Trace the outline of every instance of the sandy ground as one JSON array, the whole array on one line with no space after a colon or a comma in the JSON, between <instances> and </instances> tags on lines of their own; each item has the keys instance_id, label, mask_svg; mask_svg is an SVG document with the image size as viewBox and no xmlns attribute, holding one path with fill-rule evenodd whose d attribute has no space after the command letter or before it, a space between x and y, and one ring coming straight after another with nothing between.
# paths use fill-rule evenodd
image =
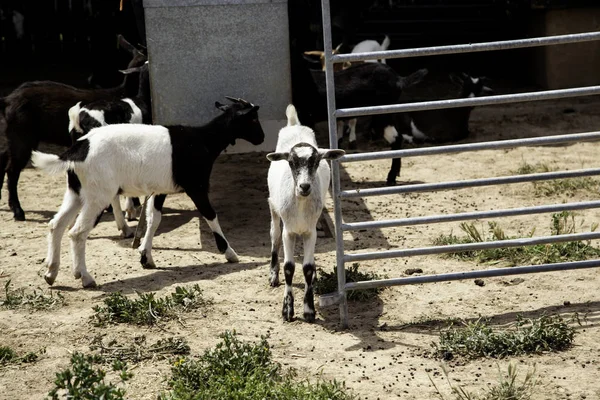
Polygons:
<instances>
[{"instance_id":1,"label":"sandy ground","mask_svg":"<svg viewBox=\"0 0 600 400\"><path fill-rule=\"evenodd\" d=\"M67 365L72 351L88 351L91 338L103 332L120 339L144 333L149 341L180 334L188 340L194 355L218 343L220 333L233 328L249 341L269 333L275 360L298 369L300 376L340 379L364 399L436 399L430 376L448 397L450 394L438 361L426 355L442 326L431 321L449 318L473 319L484 315L500 326L514 321L518 313L528 317L558 313L568 318L576 312L586 316L581 326L576 324L575 346L566 352L502 360L486 359L449 365L450 375L468 390L479 391L498 380L498 367L505 371L509 360L519 364L521 374L535 364L540 385L534 399L600 399L599 362L600 270L588 270L520 276L524 281L514 285L509 277L486 279L483 288L469 280L386 289L378 299L366 304L350 304L350 328L341 331L337 307L318 309L317 323L307 324L301 319L283 324L280 314L284 287L272 288L268 286L269 234L266 177L268 163L263 154L223 155L214 167L211 198L226 236L240 256L240 264L230 264L219 254L204 221L201 225L203 241L199 244L198 221L191 201L182 195L169 196L154 245L154 258L160 269L143 271L129 241L120 238L112 217L106 214L92 233L87 248L88 267L100 286L94 290L83 290L80 283L71 276L67 237L63 240L62 269L52 290L63 292L68 305L51 312L0 311L0 343L24 351L46 350L37 363L0 369L0 399L40 399L51 389L56 370ZM7 192L4 187L0 207L0 286L10 279L14 287L45 288L43 262L46 252L47 223L61 204L65 178L51 177L30 168L23 172L20 185L21 200L29 220L15 223L6 203ZM346 222L493 209L596 199L596 194L581 192L572 197L538 198L530 183L430 193L424 193L355 199L342 203ZM568 146L538 147L404 159L400 183L444 181L511 174L522 162L543 163L562 169L595 168L600 143L581 143ZM586 98L476 109L472 118L472 142L591 131L600 129L599 98ZM88 321L93 306L101 304L105 295L114 292L154 291L163 296L177 286L198 284L215 303L211 309L153 329L119 325L104 329L93 327ZM343 241L348 252L428 246L439 233L460 233L457 223L346 233ZM403 276L406 268L422 268L425 274L499 267L431 256L363 262L360 268L394 277ZM168 361L144 362L132 369L135 375L128 387L128 399L153 399L166 387L164 378L169 372ZM342 172L344 188L381 186L385 181L390 161L345 164ZM525 234L534 226L536 235L549 234L549 214L498 220L509 235ZM317 243L317 265L330 271L335 263L335 244L332 238L320 238ZM579 211L582 232L600 220L600 210ZM296 273L296 311L301 310L303 277ZM383 145L359 138L360 146L369 150L386 149Z\"/></svg>"}]
</instances>

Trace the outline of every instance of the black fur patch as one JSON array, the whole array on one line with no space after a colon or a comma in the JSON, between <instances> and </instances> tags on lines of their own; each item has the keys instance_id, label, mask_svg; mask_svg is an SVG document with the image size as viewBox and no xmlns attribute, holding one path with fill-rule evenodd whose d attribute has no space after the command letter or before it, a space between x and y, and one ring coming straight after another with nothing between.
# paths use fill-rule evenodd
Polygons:
<instances>
[{"instance_id":1,"label":"black fur patch","mask_svg":"<svg viewBox=\"0 0 600 400\"><path fill-rule=\"evenodd\" d=\"M213 232L217 246L220 252L223 253L227 250L228 246L227 242L221 235L216 232Z\"/></svg>"},{"instance_id":2,"label":"black fur patch","mask_svg":"<svg viewBox=\"0 0 600 400\"><path fill-rule=\"evenodd\" d=\"M79 125L83 132L81 133L78 132L77 135L80 137L88 133L91 129L102 126L100 122L99 122L94 118L92 116L85 112L80 112L79 117Z\"/></svg>"},{"instance_id":3,"label":"black fur patch","mask_svg":"<svg viewBox=\"0 0 600 400\"><path fill-rule=\"evenodd\" d=\"M284 273L286 284L287 285L292 285L293 276L295 271L295 266L293 262L286 262L284 265Z\"/></svg>"},{"instance_id":4,"label":"black fur patch","mask_svg":"<svg viewBox=\"0 0 600 400\"><path fill-rule=\"evenodd\" d=\"M80 194L81 187L81 183L74 171L69 170L67 173L68 183L68 187L76 193L76 194Z\"/></svg>"},{"instance_id":5,"label":"black fur patch","mask_svg":"<svg viewBox=\"0 0 600 400\"><path fill-rule=\"evenodd\" d=\"M67 161L84 162L89 152L89 141L86 139L78 141L72 146L67 150L59 156L59 159L63 161Z\"/></svg>"},{"instance_id":6,"label":"black fur patch","mask_svg":"<svg viewBox=\"0 0 600 400\"><path fill-rule=\"evenodd\" d=\"M314 176L316 172L319 165L321 159L317 151L314 147L307 143L299 143L292 147L289 158L289 163L295 180L299 173L303 169L308 169L310 176ZM298 155L298 150L302 149L306 149L310 150L311 154L307 157Z\"/></svg>"},{"instance_id":7,"label":"black fur patch","mask_svg":"<svg viewBox=\"0 0 600 400\"><path fill-rule=\"evenodd\" d=\"M117 194L118 195L122 195L123 193L123 189L119 187Z\"/></svg>"},{"instance_id":8,"label":"black fur patch","mask_svg":"<svg viewBox=\"0 0 600 400\"><path fill-rule=\"evenodd\" d=\"M271 257L271 265L273 266L278 264L278 253L276 252L272 252Z\"/></svg>"}]
</instances>

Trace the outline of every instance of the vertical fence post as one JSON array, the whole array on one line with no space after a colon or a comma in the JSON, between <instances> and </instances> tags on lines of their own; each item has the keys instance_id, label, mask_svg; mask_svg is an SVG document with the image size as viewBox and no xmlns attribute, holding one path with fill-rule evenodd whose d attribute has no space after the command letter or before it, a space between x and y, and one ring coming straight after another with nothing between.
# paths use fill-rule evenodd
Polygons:
<instances>
[{"instance_id":1,"label":"vertical fence post","mask_svg":"<svg viewBox=\"0 0 600 400\"><path fill-rule=\"evenodd\" d=\"M331 161L332 183L332 191L334 206L335 238L336 242L336 262L340 311L341 324L343 328L348 328L348 311L346 293L345 287L346 283L344 260L344 251L341 208L339 163L337 160ZM335 89L332 56L332 38L330 4L329 0L322 0L322 19L325 59L325 66L328 118L328 122L329 140L330 148L334 149L338 147L337 134L337 127L335 113L336 108L335 99Z\"/></svg>"}]
</instances>

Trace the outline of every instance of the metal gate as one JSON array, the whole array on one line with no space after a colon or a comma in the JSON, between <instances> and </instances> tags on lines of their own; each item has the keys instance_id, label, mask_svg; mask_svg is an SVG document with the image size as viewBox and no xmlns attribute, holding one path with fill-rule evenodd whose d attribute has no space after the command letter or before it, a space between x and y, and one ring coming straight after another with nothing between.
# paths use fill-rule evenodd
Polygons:
<instances>
[{"instance_id":1,"label":"metal gate","mask_svg":"<svg viewBox=\"0 0 600 400\"><path fill-rule=\"evenodd\" d=\"M592 201L477 212L428 216L378 221L343 223L342 217L341 200L345 198L452 189L600 175L600 168L574 170L424 184L356 190L341 190L339 163L344 163L473 151L600 140L600 132L585 133L435 147L429 148L374 152L346 155L337 161L332 161L332 191L334 206L338 292L319 297L321 306L339 304L341 323L345 329L348 325L348 311L346 291L378 287L426 283L478 278L600 267L600 259L593 260L494 269L346 283L344 263L365 260L415 256L506 247L514 247L561 242L600 239L600 232L569 234L475 243L350 254L344 253L343 232L356 230L471 220L481 218L513 216L595 208L600 207L600 201ZM331 148L337 148L336 119L342 117L352 117L379 114L486 105L553 99L600 94L600 86L596 86L515 94L380 106L342 109L336 110L333 64L354 61L475 52L521 48L600 40L600 32L596 32L494 42L397 50L379 52L332 55L331 21L329 0L321 0L322 10L326 75L329 137Z\"/></svg>"}]
</instances>

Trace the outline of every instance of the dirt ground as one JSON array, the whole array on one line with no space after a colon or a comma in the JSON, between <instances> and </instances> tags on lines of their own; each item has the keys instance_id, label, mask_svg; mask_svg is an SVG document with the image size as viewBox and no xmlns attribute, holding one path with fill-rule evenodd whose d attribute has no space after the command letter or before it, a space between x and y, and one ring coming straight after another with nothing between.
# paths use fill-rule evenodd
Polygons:
<instances>
[{"instance_id":1,"label":"dirt ground","mask_svg":"<svg viewBox=\"0 0 600 400\"><path fill-rule=\"evenodd\" d=\"M111 215L106 214L91 235L87 247L88 267L100 287L87 291L71 276L67 237L63 241L61 272L52 290L63 292L68 305L51 312L0 311L0 343L24 351L46 350L37 363L0 368L0 399L41 399L52 388L56 371L67 365L72 351L88 351L91 338L103 332L120 339L145 334L149 342L179 334L187 339L195 355L219 342L218 334L233 329L250 341L269 333L275 360L298 370L301 377L337 378L364 399L437 399L430 377L449 399L451 393L441 370L442 361L426 356L442 325L431 321L453 318L475 319L484 315L500 326L513 322L518 314L528 317L557 313L569 318L576 312L585 317L581 325L573 324L576 332L574 347L564 352L499 360L487 359L449 365L450 376L467 390L477 392L498 381L498 367L505 371L509 361L517 362L521 376L535 364L540 384L533 399L600 399L600 326L599 269L519 276L522 282L509 277L486 279L483 288L469 280L385 289L379 299L365 304L350 303L350 328L341 331L337 307L318 308L317 323L307 324L300 317L292 324L281 321L282 287L272 288L267 284L270 246L266 177L268 162L263 154L222 155L213 172L211 198L226 236L240 256L239 264L228 264L218 252L204 221L201 225L203 244L199 245L198 220L191 201L182 195L169 196L153 247L158 270L142 270L137 252L119 235ZM11 280L15 288L45 288L43 260L46 254L47 223L61 204L65 178L51 177L28 167L21 176L20 195L28 220L15 223L7 205L5 187L0 204L0 286ZM579 193L573 197L535 198L532 183L437 192L354 199L343 203L345 221L361 221L526 206L596 199L597 194ZM433 182L512 174L521 163L543 163L561 169L596 168L600 143L580 143L568 146L536 147L404 159L400 183ZM587 98L480 108L472 113L472 142L600 130L600 98ZM104 297L113 292L153 291L165 296L177 286L197 283L215 303L210 310L150 329L121 325L97 329L88 322L93 306L101 304ZM461 233L456 223L345 233L345 251L356 252L427 246L441 233ZM406 268L422 268L425 274L499 267L430 256L362 262L361 269L395 277L403 276ZM166 386L164 378L170 370L167 360L137 364L127 391L129 399L154 399ZM364 188L384 185L390 161L344 164L342 188ZM498 219L509 235L525 234L535 227L535 235L549 235L550 215ZM335 263L335 244L333 238L318 238L316 253L317 266L331 271ZM600 210L579 211L581 233L600 220ZM295 274L296 311L301 311L303 276ZM368 143L360 137L360 146L369 150L386 149L381 143ZM487 221L477 222L485 229Z\"/></svg>"}]
</instances>

